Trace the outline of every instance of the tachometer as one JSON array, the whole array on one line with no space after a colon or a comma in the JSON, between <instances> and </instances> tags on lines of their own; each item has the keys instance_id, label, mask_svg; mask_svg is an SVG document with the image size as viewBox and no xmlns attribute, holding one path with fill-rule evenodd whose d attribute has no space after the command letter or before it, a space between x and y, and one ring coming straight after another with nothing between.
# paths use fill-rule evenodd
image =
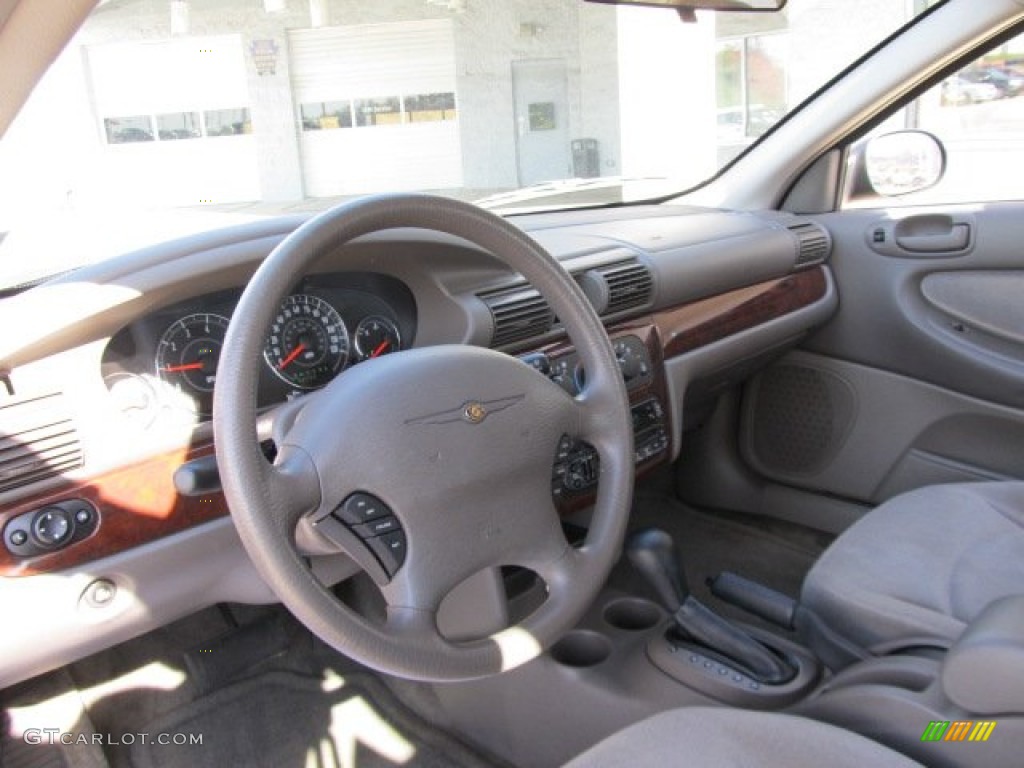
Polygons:
<instances>
[{"instance_id":1,"label":"tachometer","mask_svg":"<svg viewBox=\"0 0 1024 768\"><path fill-rule=\"evenodd\" d=\"M318 297L306 294L287 296L272 324L264 352L266 361L276 375L290 385L300 389L315 389L327 383L347 362L349 354L349 335L342 318L332 306Z\"/></svg>"},{"instance_id":2,"label":"tachometer","mask_svg":"<svg viewBox=\"0 0 1024 768\"><path fill-rule=\"evenodd\" d=\"M161 379L191 394L213 392L219 356L228 325L228 319L220 315L207 313L189 315L178 320L168 327L158 343L156 358L156 373Z\"/></svg>"}]
</instances>

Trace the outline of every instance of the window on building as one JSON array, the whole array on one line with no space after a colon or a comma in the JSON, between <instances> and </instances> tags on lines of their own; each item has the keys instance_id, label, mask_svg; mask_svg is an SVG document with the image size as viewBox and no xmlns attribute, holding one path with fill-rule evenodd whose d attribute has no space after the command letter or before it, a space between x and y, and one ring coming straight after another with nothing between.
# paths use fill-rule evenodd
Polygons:
<instances>
[{"instance_id":1,"label":"window on building","mask_svg":"<svg viewBox=\"0 0 1024 768\"><path fill-rule=\"evenodd\" d=\"M300 108L303 130L308 131L327 130L341 128L349 128L353 126L352 107L350 100L342 101L317 102L302 104Z\"/></svg>"},{"instance_id":2,"label":"window on building","mask_svg":"<svg viewBox=\"0 0 1024 768\"><path fill-rule=\"evenodd\" d=\"M250 113L249 108L233 108L229 109L209 110L204 113L206 135L212 137L248 134L252 132Z\"/></svg>"},{"instance_id":3,"label":"window on building","mask_svg":"<svg viewBox=\"0 0 1024 768\"><path fill-rule=\"evenodd\" d=\"M156 116L157 135L160 141L189 139L202 137L198 113L192 112L161 114Z\"/></svg>"},{"instance_id":4,"label":"window on building","mask_svg":"<svg viewBox=\"0 0 1024 768\"><path fill-rule=\"evenodd\" d=\"M108 144L119 144L154 141L154 133L151 116L146 115L104 118L104 127Z\"/></svg>"},{"instance_id":5,"label":"window on building","mask_svg":"<svg viewBox=\"0 0 1024 768\"><path fill-rule=\"evenodd\" d=\"M356 125L361 127L400 124L402 120L401 100L397 97L390 97L386 98L360 99L355 101L355 107Z\"/></svg>"},{"instance_id":6,"label":"window on building","mask_svg":"<svg viewBox=\"0 0 1024 768\"><path fill-rule=\"evenodd\" d=\"M718 41L716 55L716 88L717 128L720 143L741 142L761 136L788 111L787 67L789 38L784 31Z\"/></svg>"},{"instance_id":7,"label":"window on building","mask_svg":"<svg viewBox=\"0 0 1024 768\"><path fill-rule=\"evenodd\" d=\"M405 97L404 104L408 122L434 122L455 120L457 115L455 101L455 94L451 92L440 93L420 94Z\"/></svg>"}]
</instances>

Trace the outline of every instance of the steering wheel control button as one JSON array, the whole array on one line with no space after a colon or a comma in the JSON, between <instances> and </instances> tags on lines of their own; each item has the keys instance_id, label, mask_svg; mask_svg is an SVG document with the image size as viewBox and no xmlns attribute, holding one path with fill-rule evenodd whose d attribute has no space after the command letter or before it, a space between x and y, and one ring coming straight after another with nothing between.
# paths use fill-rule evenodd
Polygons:
<instances>
[{"instance_id":1,"label":"steering wheel control button","mask_svg":"<svg viewBox=\"0 0 1024 768\"><path fill-rule=\"evenodd\" d=\"M364 493L355 493L348 497L334 514L344 523L351 526L361 525L392 514L388 506L372 495Z\"/></svg>"},{"instance_id":2,"label":"steering wheel control button","mask_svg":"<svg viewBox=\"0 0 1024 768\"><path fill-rule=\"evenodd\" d=\"M363 492L358 492L349 496L333 513L333 518L346 526L350 532L363 541L389 577L393 576L404 562L406 550L406 538L400 522L387 505L373 495Z\"/></svg>"},{"instance_id":3,"label":"steering wheel control button","mask_svg":"<svg viewBox=\"0 0 1024 768\"><path fill-rule=\"evenodd\" d=\"M399 522L394 516L390 516L377 519L369 523L352 527L353 532L362 539L367 539L383 535L394 531L401 530Z\"/></svg>"},{"instance_id":4,"label":"steering wheel control button","mask_svg":"<svg viewBox=\"0 0 1024 768\"><path fill-rule=\"evenodd\" d=\"M402 530L398 530L367 540L366 544L377 558L389 576L394 576L404 562L407 546L405 534Z\"/></svg>"},{"instance_id":5,"label":"steering wheel control button","mask_svg":"<svg viewBox=\"0 0 1024 768\"><path fill-rule=\"evenodd\" d=\"M22 558L34 557L56 551L87 537L97 529L100 514L90 502L80 499L70 499L51 504L19 515L10 520L4 530L4 543L9 553Z\"/></svg>"},{"instance_id":6,"label":"steering wheel control button","mask_svg":"<svg viewBox=\"0 0 1024 768\"><path fill-rule=\"evenodd\" d=\"M72 519L66 510L59 507L47 507L36 513L32 523L32 532L37 543L46 548L55 548L69 538L73 529Z\"/></svg>"}]
</instances>

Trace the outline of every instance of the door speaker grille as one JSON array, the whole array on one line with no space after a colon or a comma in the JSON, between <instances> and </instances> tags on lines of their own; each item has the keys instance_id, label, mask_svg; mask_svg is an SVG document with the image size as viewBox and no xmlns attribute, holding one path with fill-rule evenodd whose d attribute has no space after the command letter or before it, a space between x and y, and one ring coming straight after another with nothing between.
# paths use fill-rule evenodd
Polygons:
<instances>
[{"instance_id":1,"label":"door speaker grille","mask_svg":"<svg viewBox=\"0 0 1024 768\"><path fill-rule=\"evenodd\" d=\"M846 381L832 373L805 366L783 363L768 368L755 379L751 394L752 446L754 457L764 470L786 474L813 474L825 468L841 447L852 424L855 401L853 391Z\"/></svg>"}]
</instances>

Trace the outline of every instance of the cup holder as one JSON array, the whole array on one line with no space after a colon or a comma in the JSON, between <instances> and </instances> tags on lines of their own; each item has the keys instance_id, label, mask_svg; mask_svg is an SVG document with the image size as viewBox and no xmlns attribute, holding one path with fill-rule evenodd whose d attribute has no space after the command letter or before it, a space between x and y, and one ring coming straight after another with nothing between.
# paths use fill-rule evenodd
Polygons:
<instances>
[{"instance_id":1,"label":"cup holder","mask_svg":"<svg viewBox=\"0 0 1024 768\"><path fill-rule=\"evenodd\" d=\"M660 609L650 601L638 598L620 598L608 604L604 611L604 621L611 626L620 630L633 631L644 631L657 625L663 617Z\"/></svg>"},{"instance_id":2,"label":"cup holder","mask_svg":"<svg viewBox=\"0 0 1024 768\"><path fill-rule=\"evenodd\" d=\"M559 663L570 667L581 668L596 666L605 660L610 654L612 649L611 644L607 637L599 633L587 630L572 630L552 646L550 650L551 657Z\"/></svg>"}]
</instances>

